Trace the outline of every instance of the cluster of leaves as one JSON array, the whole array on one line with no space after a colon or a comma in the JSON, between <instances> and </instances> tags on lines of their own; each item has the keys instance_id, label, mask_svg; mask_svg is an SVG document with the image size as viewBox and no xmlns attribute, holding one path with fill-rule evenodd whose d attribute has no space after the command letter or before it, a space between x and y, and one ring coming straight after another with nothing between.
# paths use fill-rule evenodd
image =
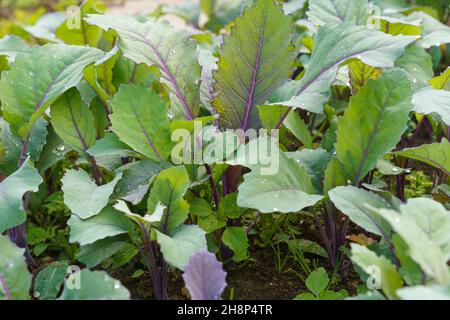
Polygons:
<instances>
[{"instance_id":1,"label":"cluster of leaves","mask_svg":"<svg viewBox=\"0 0 450 320\"><path fill-rule=\"evenodd\" d=\"M219 298L225 284L221 265L204 251L216 252L223 261L242 261L248 257L248 234L261 214L313 213L327 254L334 268L345 274L341 263L347 252L364 280L375 265L381 273L380 288L386 298L410 298L425 288L432 297L448 297L450 277L447 262L450 190L446 182L450 173L450 93L447 45L450 41L448 4L423 1L408 5L405 1L329 0L296 0L280 3L270 0L204 0L194 5L163 6L151 15L114 17L104 14L105 8L99 0L83 1L78 20L61 13L48 13L24 30L41 45L28 46L19 36L8 36L0 40L1 77L0 170L5 179L0 184L0 233L7 232L14 244L2 236L0 248L12 253L0 258L0 292L7 298L27 298L31 279L17 284L17 264L24 270L23 251L30 266L33 262L24 230L37 211L59 192L64 205L57 209L68 214L69 243L79 245L79 253L70 250L66 257L87 267L80 272L82 290L66 285L76 276L70 275L59 298L128 298L130 293L114 280L96 285L105 273L88 271L100 264L118 268L139 257L150 272L156 298L166 299L169 268L185 271L185 281L193 298ZM298 298L344 298L348 293L328 291L330 282L323 269L316 270L305 280L312 293ZM406 178L418 165L433 177L432 194L420 191L421 198L407 199ZM38 297L57 298L65 278L66 261L42 270L57 275L50 287L34 289ZM382 239L344 250L349 222ZM266 175L264 163L249 163L247 155L275 152L279 166L275 174ZM179 14L195 31L178 30L158 17L166 13ZM262 129L279 131L278 137L261 134L247 142L238 132ZM210 267L210 273L195 272ZM178 136L180 128L188 135ZM256 219L246 225L249 216Z\"/></svg>"}]
</instances>

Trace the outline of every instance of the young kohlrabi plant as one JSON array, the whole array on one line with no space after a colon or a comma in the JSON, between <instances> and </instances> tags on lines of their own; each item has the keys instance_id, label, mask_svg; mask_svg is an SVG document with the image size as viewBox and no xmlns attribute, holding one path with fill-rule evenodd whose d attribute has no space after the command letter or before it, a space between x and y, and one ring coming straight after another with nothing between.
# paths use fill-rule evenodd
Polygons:
<instances>
[{"instance_id":1,"label":"young kohlrabi plant","mask_svg":"<svg viewBox=\"0 0 450 320\"><path fill-rule=\"evenodd\" d=\"M0 248L0 274L0 294L9 299L43 299L65 299L130 298L129 291L102 271L89 271L93 268L115 269L142 264L149 272L156 299L168 299L169 274L174 270L181 272L192 299L219 299L226 285L224 271L214 255L228 268L251 257L251 250L257 250L257 226L264 215L293 216L301 231L306 220L316 234L308 242L320 240L324 250L315 243L315 249L346 285L351 268L350 260L371 290L372 297L393 299L418 297L423 291L432 298L448 297L450 276L448 267L450 188L447 181L450 174L450 72L448 65L450 34L448 6L432 1L311 0L307 1L243 0L204 0L188 5L163 5L152 14L136 16L111 16L99 0L86 0L79 8L77 17L64 13L45 13L33 26L22 26L29 44L14 34L0 39L0 234ZM341 299L355 290L331 291L326 269L309 266L308 250L288 248L300 263L300 273L311 293L299 293L298 299ZM29 271L41 267L38 257L45 254L60 258L37 273L32 291ZM190 26L186 30L176 28L159 17L167 13L178 15ZM291 234L281 240L268 231L264 241L289 246L298 240ZM59 229L59 241L42 233L51 228ZM86 267L66 277L66 269L72 266ZM55 274L54 281L46 287L45 274ZM18 272L28 275L15 283ZM79 277L81 289L74 284Z\"/></svg>"}]
</instances>

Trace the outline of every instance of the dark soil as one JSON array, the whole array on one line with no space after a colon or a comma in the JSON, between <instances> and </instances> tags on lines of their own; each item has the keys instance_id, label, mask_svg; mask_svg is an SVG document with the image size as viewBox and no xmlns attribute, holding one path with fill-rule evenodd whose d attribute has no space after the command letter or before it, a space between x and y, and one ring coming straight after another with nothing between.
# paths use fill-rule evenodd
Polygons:
<instances>
[{"instance_id":1,"label":"dark soil","mask_svg":"<svg viewBox=\"0 0 450 320\"><path fill-rule=\"evenodd\" d=\"M235 291L233 299L238 300L250 299L255 300L281 300L292 299L300 292L305 290L303 283L295 274L287 268L279 274L276 268L276 258L272 250L268 249L259 249L251 253L252 260L239 264L233 270L227 270L227 281L228 285L222 297L225 299L231 299L231 291ZM120 280L131 292L132 299L154 299L149 272L145 272L141 277L134 279L130 277L136 269L129 267L113 271L112 276ZM171 271L169 281L169 298L174 300L189 299L189 294L185 288L181 275L183 274L178 271Z\"/></svg>"}]
</instances>

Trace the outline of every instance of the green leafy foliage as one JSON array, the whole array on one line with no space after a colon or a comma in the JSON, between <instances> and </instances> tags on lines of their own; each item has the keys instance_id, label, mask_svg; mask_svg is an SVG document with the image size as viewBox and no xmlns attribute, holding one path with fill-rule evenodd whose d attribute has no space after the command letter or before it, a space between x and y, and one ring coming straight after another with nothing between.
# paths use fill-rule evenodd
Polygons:
<instances>
[{"instance_id":1,"label":"green leafy foliage","mask_svg":"<svg viewBox=\"0 0 450 320\"><path fill-rule=\"evenodd\" d=\"M0 183L0 233L25 222L26 218L26 214L23 207L22 200L22 196L29 191L38 191L39 186L43 180L28 158L19 169Z\"/></svg>"},{"instance_id":2,"label":"green leafy foliage","mask_svg":"<svg viewBox=\"0 0 450 320\"><path fill-rule=\"evenodd\" d=\"M28 292L31 285L32 279L31 275L28 271L24 256L23 257L24 250L11 243L6 236L0 235L0 248L2 253L0 256L0 300L25 300L29 299L29 294Z\"/></svg>"},{"instance_id":3,"label":"green leafy foliage","mask_svg":"<svg viewBox=\"0 0 450 320\"><path fill-rule=\"evenodd\" d=\"M264 103L269 96L285 81L291 69L291 61L293 61L293 49L289 35L291 31L291 18L283 14L282 6L277 5L271 0L257 0L252 7L245 10L242 16L236 19L235 24L230 36L225 38L217 70L214 74L215 82L214 89L219 92L212 104L221 116L220 120L223 126L229 128L241 128L245 130L249 128L259 128L259 121L256 106ZM276 63L283 60L282 64Z\"/></svg>"},{"instance_id":4,"label":"green leafy foliage","mask_svg":"<svg viewBox=\"0 0 450 320\"><path fill-rule=\"evenodd\" d=\"M305 300L339 300L356 293L351 299L449 299L450 219L449 151L450 91L448 1L414 0L200 0L154 6L154 11L133 16L103 14L111 9L100 0L87 0L76 6L73 0L48 1L40 8L38 1L0 3L0 175L0 299L118 299L141 298L141 290L128 289L107 274L117 274L126 284L151 283L154 299L173 299L173 287L183 272L191 298L221 297L225 276L216 257L229 269L229 299L261 298L258 294L234 285L238 273L256 270L258 274L244 276L250 282L263 276L275 279L264 294L274 298ZM32 3L37 12L23 11L24 4ZM260 283L249 283L248 288L260 288Z\"/></svg>"},{"instance_id":5,"label":"green leafy foliage","mask_svg":"<svg viewBox=\"0 0 450 320\"><path fill-rule=\"evenodd\" d=\"M367 173L375 167L376 163L383 155L394 147L407 127L408 115L412 108L411 101L412 92L409 80L403 72L397 71L385 72L378 80L370 80L364 88L355 96L351 98L348 108L343 117L339 119L338 124L336 149L338 158L341 162L346 173L356 185Z\"/></svg>"},{"instance_id":6,"label":"green leafy foliage","mask_svg":"<svg viewBox=\"0 0 450 320\"><path fill-rule=\"evenodd\" d=\"M166 160L171 150L171 144L169 126L169 121L165 104L156 93L150 93L143 87L132 85L122 85L119 90L112 103L113 109L113 113L111 117L112 129L122 141L128 144L135 150L154 160Z\"/></svg>"}]
</instances>

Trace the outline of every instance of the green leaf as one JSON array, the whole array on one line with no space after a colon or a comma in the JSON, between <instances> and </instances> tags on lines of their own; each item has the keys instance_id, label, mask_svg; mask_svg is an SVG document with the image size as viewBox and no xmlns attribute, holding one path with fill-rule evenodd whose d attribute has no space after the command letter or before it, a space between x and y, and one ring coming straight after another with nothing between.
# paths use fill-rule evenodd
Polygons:
<instances>
[{"instance_id":1,"label":"green leaf","mask_svg":"<svg viewBox=\"0 0 450 320\"><path fill-rule=\"evenodd\" d=\"M328 23L337 22L349 22L358 25L368 25L371 12L367 0L309 0L309 10L307 13L309 20L317 26L322 26Z\"/></svg>"},{"instance_id":2,"label":"green leaf","mask_svg":"<svg viewBox=\"0 0 450 320\"><path fill-rule=\"evenodd\" d=\"M413 97L414 111L418 112L417 113L426 115L434 113L438 114L444 123L448 126L450 126L450 108L448 107L450 104L450 91L438 90L433 89L428 87L421 90L415 93Z\"/></svg>"},{"instance_id":3,"label":"green leaf","mask_svg":"<svg viewBox=\"0 0 450 320\"><path fill-rule=\"evenodd\" d=\"M87 269L83 269L72 274L66 281L64 289L59 299L60 300L126 300L130 299L130 293L119 281L112 278L104 271L91 271ZM79 280L79 287L77 288L76 282Z\"/></svg>"},{"instance_id":4,"label":"green leaf","mask_svg":"<svg viewBox=\"0 0 450 320\"><path fill-rule=\"evenodd\" d=\"M111 115L112 129L122 141L129 145L135 150L154 160L166 160L171 151L172 146L166 105L156 93L148 91L146 88L134 85L122 85L114 99L111 103L113 107L113 114Z\"/></svg>"},{"instance_id":5,"label":"green leaf","mask_svg":"<svg viewBox=\"0 0 450 320\"><path fill-rule=\"evenodd\" d=\"M70 88L76 86L82 78L84 67L97 60L103 55L102 51L94 48L71 46L56 44L49 44L44 46L35 46L31 48L28 54L22 54L17 57L10 70L3 73L0 82L0 95L4 117L10 124L14 132L20 132L22 137L26 137L37 120L54 101L63 93Z\"/></svg>"},{"instance_id":6,"label":"green leaf","mask_svg":"<svg viewBox=\"0 0 450 320\"><path fill-rule=\"evenodd\" d=\"M422 270L418 264L412 259L409 253L409 247L405 242L400 235L394 234L391 240L395 250L395 253L400 263L399 271L406 283L411 286L421 284L424 276Z\"/></svg>"},{"instance_id":7,"label":"green leaf","mask_svg":"<svg viewBox=\"0 0 450 320\"><path fill-rule=\"evenodd\" d=\"M185 167L180 166L167 169L159 173L152 187L148 201L147 212L154 212L159 203L167 207L167 212L163 219L163 223L167 224L167 230L169 233L181 224L187 219L189 211L189 204L183 197L187 190L190 184L190 180Z\"/></svg>"},{"instance_id":8,"label":"green leaf","mask_svg":"<svg viewBox=\"0 0 450 320\"><path fill-rule=\"evenodd\" d=\"M377 161L376 167L379 172L383 175L393 176L408 173L412 172L411 171L411 169L407 168L401 168L396 166L392 163L390 161L383 159L381 159Z\"/></svg>"},{"instance_id":9,"label":"green leaf","mask_svg":"<svg viewBox=\"0 0 450 320\"><path fill-rule=\"evenodd\" d=\"M113 171L117 169L123 165L122 158L131 156L135 156L136 154L130 147L121 141L119 139L116 134L109 132L101 139L97 140L93 146L87 150L90 155L94 157L98 165L106 168L111 171Z\"/></svg>"},{"instance_id":10,"label":"green leaf","mask_svg":"<svg viewBox=\"0 0 450 320\"><path fill-rule=\"evenodd\" d=\"M85 20L90 24L94 24L106 30L113 29L120 35L119 47L122 51L124 56L138 64L144 63L150 66L154 65L161 71L161 81L168 86L170 91L171 111L175 118L191 120L198 115L199 91L201 70L198 63L195 43L189 39L187 32L183 30L177 31L166 21L161 22L153 20L148 20L144 22L138 22L134 17L116 17L105 15L89 15Z\"/></svg>"},{"instance_id":11,"label":"green leaf","mask_svg":"<svg viewBox=\"0 0 450 320\"><path fill-rule=\"evenodd\" d=\"M396 291L403 286L403 281L395 266L387 259L383 256L379 256L365 247L353 243L351 246L351 258L353 262L363 269L366 273L370 274L375 271L374 266L380 269L372 276L379 276L378 282L385 295L390 299L398 299Z\"/></svg>"},{"instance_id":12,"label":"green leaf","mask_svg":"<svg viewBox=\"0 0 450 320\"><path fill-rule=\"evenodd\" d=\"M78 260L89 268L93 268L99 264L104 260L112 256L124 248L126 242L121 240L116 237L109 237L84 246L80 247L80 254Z\"/></svg>"},{"instance_id":13,"label":"green leaf","mask_svg":"<svg viewBox=\"0 0 450 320\"><path fill-rule=\"evenodd\" d=\"M55 300L65 280L66 275L68 267L68 261L57 261L47 266L38 273L34 281L34 297L40 300Z\"/></svg>"},{"instance_id":14,"label":"green leaf","mask_svg":"<svg viewBox=\"0 0 450 320\"><path fill-rule=\"evenodd\" d=\"M161 221L166 207L160 203L158 203L153 213L151 214L147 214L144 216L142 216L138 214L133 213L130 211L125 201L119 200L114 206L115 209L120 211L126 214L126 216L137 223L147 225Z\"/></svg>"},{"instance_id":15,"label":"green leaf","mask_svg":"<svg viewBox=\"0 0 450 320\"><path fill-rule=\"evenodd\" d=\"M377 208L388 208L389 206L385 200L376 194L351 186L344 186L335 188L328 192L330 199L339 210L350 218L350 220L365 230L377 235L389 238L391 233L390 225L376 213L367 207L367 205Z\"/></svg>"},{"instance_id":16,"label":"green leaf","mask_svg":"<svg viewBox=\"0 0 450 320\"><path fill-rule=\"evenodd\" d=\"M222 235L222 242L234 252L233 260L237 262L244 260L248 258L248 239L247 234L244 228L240 227L227 227L224 231Z\"/></svg>"},{"instance_id":17,"label":"green leaf","mask_svg":"<svg viewBox=\"0 0 450 320\"><path fill-rule=\"evenodd\" d=\"M417 39L411 36L398 36L394 37L375 30L370 30L363 26L358 27L348 23L331 23L321 28L314 39L315 47L304 76L301 80L289 82L278 90L269 100L275 104L280 104L295 108L299 108L316 113L323 113L323 105L328 101L329 93L329 88L336 78L339 66L348 61L355 58L373 67L392 67L396 59L403 54L406 46Z\"/></svg>"},{"instance_id":18,"label":"green leaf","mask_svg":"<svg viewBox=\"0 0 450 320\"><path fill-rule=\"evenodd\" d=\"M214 213L209 203L205 200L201 198L195 198L190 201L190 213L199 217L206 217Z\"/></svg>"},{"instance_id":19,"label":"green leaf","mask_svg":"<svg viewBox=\"0 0 450 320\"><path fill-rule=\"evenodd\" d=\"M231 219L236 219L240 217L245 211L245 209L238 206L237 203L237 198L238 194L236 193L231 193L233 194L228 194L224 197L221 200L219 204L218 211L218 215L221 217L227 217Z\"/></svg>"},{"instance_id":20,"label":"green leaf","mask_svg":"<svg viewBox=\"0 0 450 320\"><path fill-rule=\"evenodd\" d=\"M5 175L9 175L15 171L17 167L18 160L21 152L22 142L20 138L12 134L9 124L2 118L0 116L0 172Z\"/></svg>"},{"instance_id":21,"label":"green leaf","mask_svg":"<svg viewBox=\"0 0 450 320\"><path fill-rule=\"evenodd\" d=\"M268 172L264 172L265 167L255 164L249 164L250 159L247 153L252 150L258 150L260 157L270 142L264 143L262 137L251 141L247 144L240 147L235 160L229 162L229 164L242 165L249 167L253 171L244 175L244 181L238 188L238 194L237 203L240 207L256 209L263 213L279 212L286 213L299 211L306 207L313 205L323 198L322 196L313 194L314 190L311 177L309 175L305 166L298 161L279 151L276 155L272 154L271 166ZM272 152L276 150L277 146L272 144L271 148Z\"/></svg>"},{"instance_id":22,"label":"green leaf","mask_svg":"<svg viewBox=\"0 0 450 320\"><path fill-rule=\"evenodd\" d=\"M94 64L89 65L84 71L84 79L89 85L97 94L105 109L109 110L108 101L112 95L116 93L116 87L112 84L113 78L113 69L116 63L120 56L120 52L118 47L114 47L112 50L105 54L105 56Z\"/></svg>"},{"instance_id":23,"label":"green leaf","mask_svg":"<svg viewBox=\"0 0 450 320\"><path fill-rule=\"evenodd\" d=\"M70 15L65 22L60 25L55 31L57 38L62 40L66 43L72 45L79 45L81 46L88 45L92 47L96 47L102 35L102 30L98 27L89 25L84 19L88 14L99 13L103 13L105 10L105 4L100 0L85 0L79 8L79 13L75 12Z\"/></svg>"},{"instance_id":24,"label":"green leaf","mask_svg":"<svg viewBox=\"0 0 450 320\"><path fill-rule=\"evenodd\" d=\"M24 211L22 197L27 192L37 192L39 185L43 182L42 178L34 167L31 161L27 159L20 168L1 182L0 183L0 234L7 230L23 223L26 219L26 214Z\"/></svg>"},{"instance_id":25,"label":"green leaf","mask_svg":"<svg viewBox=\"0 0 450 320\"><path fill-rule=\"evenodd\" d=\"M2 38L0 40L0 56L4 56L8 57L10 62L14 61L15 58L18 54L23 53L27 53L29 50L29 48L25 41L20 38L20 37L13 35L9 35Z\"/></svg>"},{"instance_id":26,"label":"green leaf","mask_svg":"<svg viewBox=\"0 0 450 320\"><path fill-rule=\"evenodd\" d=\"M379 76L381 72L379 69L366 64L358 60L353 60L348 63L349 70L349 74L351 82L352 87L358 92L359 92L361 88L365 86L369 79L375 79Z\"/></svg>"},{"instance_id":27,"label":"green leaf","mask_svg":"<svg viewBox=\"0 0 450 320\"><path fill-rule=\"evenodd\" d=\"M423 145L416 148L410 148L395 152L393 154L422 162L441 170L446 174L450 176L450 142L444 138L440 143L436 143Z\"/></svg>"},{"instance_id":28,"label":"green leaf","mask_svg":"<svg viewBox=\"0 0 450 320\"><path fill-rule=\"evenodd\" d=\"M72 88L51 105L51 122L55 131L65 143L78 150L85 151L95 143L96 137L96 133L93 116L88 106L82 101L81 96L77 89Z\"/></svg>"},{"instance_id":29,"label":"green leaf","mask_svg":"<svg viewBox=\"0 0 450 320\"><path fill-rule=\"evenodd\" d=\"M409 254L414 261L418 263L426 274L433 277L438 284L446 284L450 283L450 273L441 249L437 243L419 226L414 218L402 212L402 214L392 210L382 209L374 209L378 214L391 224L392 228L401 236L409 248Z\"/></svg>"},{"instance_id":30,"label":"green leaf","mask_svg":"<svg viewBox=\"0 0 450 320\"><path fill-rule=\"evenodd\" d=\"M293 300L305 300L307 301L312 300L316 300L316 297L311 293L300 293L302 294L298 294Z\"/></svg>"},{"instance_id":31,"label":"green leaf","mask_svg":"<svg viewBox=\"0 0 450 320\"><path fill-rule=\"evenodd\" d=\"M287 116L283 123L283 124L298 140L303 143L306 148L312 149L313 145L312 138L307 125L297 112L290 112Z\"/></svg>"},{"instance_id":32,"label":"green leaf","mask_svg":"<svg viewBox=\"0 0 450 320\"><path fill-rule=\"evenodd\" d=\"M157 241L159 245L165 261L174 267L183 271L191 256L196 253L202 251L207 251L207 245L204 231L196 225L180 225L170 237L155 229L157 236Z\"/></svg>"},{"instance_id":33,"label":"green leaf","mask_svg":"<svg viewBox=\"0 0 450 320\"><path fill-rule=\"evenodd\" d=\"M66 18L66 14L59 12L52 12L44 14L40 17L34 25L26 26L21 27L34 37L48 42L58 43L62 43L63 42L55 37L55 31L63 22Z\"/></svg>"},{"instance_id":34,"label":"green leaf","mask_svg":"<svg viewBox=\"0 0 450 320\"><path fill-rule=\"evenodd\" d=\"M0 300L8 299L21 300L25 300L29 299L29 292L32 281L32 276L28 270L24 255L24 249L18 247L10 241L7 237L0 234L0 253L1 251L0 260Z\"/></svg>"},{"instance_id":35,"label":"green leaf","mask_svg":"<svg viewBox=\"0 0 450 320\"><path fill-rule=\"evenodd\" d=\"M36 168L38 168L39 172L42 174L49 168L55 164L59 161L63 159L67 152L71 151L70 147L65 145L58 135L57 135L54 130L50 125L47 137L47 139L41 153L39 160L36 164Z\"/></svg>"},{"instance_id":36,"label":"green leaf","mask_svg":"<svg viewBox=\"0 0 450 320\"><path fill-rule=\"evenodd\" d=\"M400 210L402 214L412 218L419 227L427 234L429 238L440 246L444 255L444 258L448 261L450 258L450 235L448 231L450 228L450 212L446 210L444 206L440 203L427 198L416 198L408 200L407 204L400 206Z\"/></svg>"},{"instance_id":37,"label":"green leaf","mask_svg":"<svg viewBox=\"0 0 450 320\"><path fill-rule=\"evenodd\" d=\"M104 185L98 186L83 169L79 170L68 170L62 179L62 190L64 193L64 201L71 211L82 219L85 219L96 215L107 205L110 197L117 183L122 177L122 173L118 173L112 181Z\"/></svg>"},{"instance_id":38,"label":"green leaf","mask_svg":"<svg viewBox=\"0 0 450 320\"><path fill-rule=\"evenodd\" d=\"M345 171L355 185L359 182L375 167L378 160L398 143L402 134L406 130L410 112L412 108L411 102L412 91L410 82L405 73L399 70L385 72L378 80L370 80L364 88L355 96L350 99L349 106L344 115L338 121L337 141L336 146L337 156L343 165Z\"/></svg>"},{"instance_id":39,"label":"green leaf","mask_svg":"<svg viewBox=\"0 0 450 320\"><path fill-rule=\"evenodd\" d=\"M329 161L326 169L324 175L324 193L329 191L336 187L341 186L347 185L348 181L347 177L344 172L343 167L341 163L338 159L334 158Z\"/></svg>"},{"instance_id":40,"label":"green leaf","mask_svg":"<svg viewBox=\"0 0 450 320\"><path fill-rule=\"evenodd\" d=\"M328 286L330 281L327 273L325 269L321 267L311 272L305 282L306 285L309 290L315 294L313 295L319 296Z\"/></svg>"},{"instance_id":41,"label":"green leaf","mask_svg":"<svg viewBox=\"0 0 450 320\"><path fill-rule=\"evenodd\" d=\"M288 157L296 160L296 162L304 166L311 177L312 183L316 190L315 191L319 193L323 190L324 174L329 161L331 160L332 155L324 150L320 148L316 149L306 149L306 148L299 151L293 152L287 152L286 154Z\"/></svg>"},{"instance_id":42,"label":"green leaf","mask_svg":"<svg viewBox=\"0 0 450 320\"><path fill-rule=\"evenodd\" d=\"M429 15L421 11L417 11L407 16L407 20L421 20L423 28L422 34L422 38L417 41L418 45L426 49L428 49L434 46L440 46L441 44L445 44L450 43L450 27L443 24Z\"/></svg>"},{"instance_id":43,"label":"green leaf","mask_svg":"<svg viewBox=\"0 0 450 320\"><path fill-rule=\"evenodd\" d=\"M73 243L77 242L82 246L90 244L102 239L125 233L131 231L133 226L131 221L121 212L116 210L111 207L106 207L97 215L91 218L82 221L78 216L74 215L73 214L67 223L71 230L70 233L70 242Z\"/></svg>"},{"instance_id":44,"label":"green leaf","mask_svg":"<svg viewBox=\"0 0 450 320\"><path fill-rule=\"evenodd\" d=\"M450 286L435 285L431 284L426 286L423 285L419 286L408 287L402 288L397 291L398 296L403 300L450 300Z\"/></svg>"},{"instance_id":45,"label":"green leaf","mask_svg":"<svg viewBox=\"0 0 450 320\"><path fill-rule=\"evenodd\" d=\"M245 10L242 16L236 19L230 36L225 37L221 55L218 64L218 69L214 74L215 83L214 88L217 93L213 102L213 106L221 116L219 121L227 128L257 129L260 125L256 106L263 104L267 99L288 77L292 67L294 57L290 34L292 27L292 17L284 15L281 5L275 4L273 0L256 0L253 5Z\"/></svg>"},{"instance_id":46,"label":"green leaf","mask_svg":"<svg viewBox=\"0 0 450 320\"><path fill-rule=\"evenodd\" d=\"M407 72L415 86L416 87L420 88L428 85L428 81L433 78L434 73L433 70L433 66L431 56L422 48L418 46L414 45L409 45L406 49L405 55L396 60L395 65L400 68L401 68Z\"/></svg>"},{"instance_id":47,"label":"green leaf","mask_svg":"<svg viewBox=\"0 0 450 320\"><path fill-rule=\"evenodd\" d=\"M444 71L441 75L434 78L429 81L430 86L437 90L443 90L450 91L450 67L448 67L445 72Z\"/></svg>"},{"instance_id":48,"label":"green leaf","mask_svg":"<svg viewBox=\"0 0 450 320\"><path fill-rule=\"evenodd\" d=\"M266 104L258 106L259 117L262 127L268 130L276 129L286 112L289 108L285 106L277 105L264 105Z\"/></svg>"},{"instance_id":49,"label":"green leaf","mask_svg":"<svg viewBox=\"0 0 450 320\"><path fill-rule=\"evenodd\" d=\"M116 172L123 172L122 179L117 184L114 190L114 197L120 198L136 205L140 203L146 194L149 188L151 180L166 166L161 166L161 164L152 160L144 159L142 160L133 162L119 168Z\"/></svg>"},{"instance_id":50,"label":"green leaf","mask_svg":"<svg viewBox=\"0 0 450 320\"><path fill-rule=\"evenodd\" d=\"M404 17L398 18L387 16L377 16L373 20L374 24L379 21L379 26L375 25L377 27L379 27L379 30L392 35L408 35L421 36L422 32L421 20L406 20Z\"/></svg>"}]
</instances>

